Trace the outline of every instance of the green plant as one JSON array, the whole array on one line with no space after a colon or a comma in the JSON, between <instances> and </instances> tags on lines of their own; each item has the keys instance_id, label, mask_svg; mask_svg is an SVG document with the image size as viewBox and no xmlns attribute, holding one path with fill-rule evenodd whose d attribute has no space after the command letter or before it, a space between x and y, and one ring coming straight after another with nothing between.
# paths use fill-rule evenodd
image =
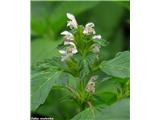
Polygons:
<instances>
[{"instance_id":1,"label":"green plant","mask_svg":"<svg viewBox=\"0 0 160 120\"><path fill-rule=\"evenodd\" d=\"M44 104L51 91L56 93L62 94L59 99L59 102L55 101L59 104L66 101L69 101L75 105L67 108L77 111L69 116L64 115L63 119L84 120L129 120L129 76L129 51L120 52L116 54L114 58L110 60L102 60L100 55L100 51L101 47L106 47L107 43L100 34L96 34L95 27L94 23L90 22L85 25L78 25L78 24L73 14L67 13L67 16L69 20L67 24L68 30L61 33L64 39L63 43L58 46L59 52L61 54L61 58L58 57L46 60L32 67L31 95L31 109L33 113L40 107L40 105ZM54 117L58 119L55 112ZM51 99L51 102L48 103L54 103ZM65 109L66 107L60 106ZM56 97L52 99L57 99Z\"/></svg>"}]
</instances>

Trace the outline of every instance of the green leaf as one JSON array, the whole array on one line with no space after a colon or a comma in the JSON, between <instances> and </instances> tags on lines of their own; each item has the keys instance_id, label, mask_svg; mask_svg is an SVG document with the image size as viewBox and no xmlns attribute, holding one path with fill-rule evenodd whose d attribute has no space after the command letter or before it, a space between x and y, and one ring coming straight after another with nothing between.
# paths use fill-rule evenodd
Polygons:
<instances>
[{"instance_id":1,"label":"green leaf","mask_svg":"<svg viewBox=\"0 0 160 120\"><path fill-rule=\"evenodd\" d=\"M130 114L129 99L124 99L122 100L117 102L109 106L105 105L101 105L94 108L94 111L90 109L89 108L81 112L71 119L72 120L129 120L130 118Z\"/></svg>"},{"instance_id":2,"label":"green leaf","mask_svg":"<svg viewBox=\"0 0 160 120\"><path fill-rule=\"evenodd\" d=\"M95 105L99 105L104 104L108 105L113 104L116 100L117 102L117 98L116 94L108 92L101 92L103 93L98 93L94 95L93 95L92 99L92 103Z\"/></svg>"},{"instance_id":3,"label":"green leaf","mask_svg":"<svg viewBox=\"0 0 160 120\"><path fill-rule=\"evenodd\" d=\"M100 66L100 69L107 74L115 77L124 78L129 78L130 76L130 64L129 66L130 62L129 64L130 60L130 56L129 51L124 51L126 52L120 52L117 54L116 54L115 58L112 59L107 61L103 61Z\"/></svg>"},{"instance_id":4,"label":"green leaf","mask_svg":"<svg viewBox=\"0 0 160 120\"><path fill-rule=\"evenodd\" d=\"M89 71L89 66L88 62L84 59L82 61L82 67L80 72L81 78L82 78L89 74L90 70Z\"/></svg>"},{"instance_id":5,"label":"green leaf","mask_svg":"<svg viewBox=\"0 0 160 120\"><path fill-rule=\"evenodd\" d=\"M96 40L92 40L97 44L103 46L105 46L109 43L106 43L106 40L102 39L101 40L95 39Z\"/></svg>"},{"instance_id":6,"label":"green leaf","mask_svg":"<svg viewBox=\"0 0 160 120\"><path fill-rule=\"evenodd\" d=\"M74 116L78 111L79 106L76 103L70 96L71 96L69 92L65 89L61 87L62 88L58 87L59 88L55 87L54 87L49 94L44 104L39 107L34 113L42 116L48 117L52 117L56 120L65 120L63 119L67 120L71 118L71 116Z\"/></svg>"},{"instance_id":7,"label":"green leaf","mask_svg":"<svg viewBox=\"0 0 160 120\"><path fill-rule=\"evenodd\" d=\"M109 79L105 79L103 80L102 80L96 83L96 92L93 96L93 101L95 105L102 104L110 104L114 103L117 99L117 97L119 93L119 91L122 91L121 85L116 81L115 81L111 79L107 80Z\"/></svg>"},{"instance_id":8,"label":"green leaf","mask_svg":"<svg viewBox=\"0 0 160 120\"><path fill-rule=\"evenodd\" d=\"M39 105L43 104L45 101L49 93L53 86L59 83L60 77L62 73L63 72L57 71L53 71L55 72L38 72L40 73L35 72L32 74L31 87L31 110L34 111L39 107Z\"/></svg>"},{"instance_id":9,"label":"green leaf","mask_svg":"<svg viewBox=\"0 0 160 120\"><path fill-rule=\"evenodd\" d=\"M61 54L59 54L57 48L56 50L57 45L61 42L60 40L56 41L53 41L45 39L35 39L37 40L33 40L31 43L31 63L34 64L41 61L45 59L48 59L53 57L57 57Z\"/></svg>"},{"instance_id":10,"label":"green leaf","mask_svg":"<svg viewBox=\"0 0 160 120\"><path fill-rule=\"evenodd\" d=\"M105 80L103 80L96 84L96 93L108 92L111 93L118 94L118 90L122 89L121 88L120 84L118 82L111 79L107 80L103 79Z\"/></svg>"}]
</instances>

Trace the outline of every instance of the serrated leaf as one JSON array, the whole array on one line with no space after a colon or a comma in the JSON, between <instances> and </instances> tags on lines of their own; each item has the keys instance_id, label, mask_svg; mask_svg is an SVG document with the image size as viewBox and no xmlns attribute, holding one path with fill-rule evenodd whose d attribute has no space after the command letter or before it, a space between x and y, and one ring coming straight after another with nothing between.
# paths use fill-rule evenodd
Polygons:
<instances>
[{"instance_id":1,"label":"serrated leaf","mask_svg":"<svg viewBox=\"0 0 160 120\"><path fill-rule=\"evenodd\" d=\"M103 61L100 66L100 69L107 74L115 77L124 78L129 78L130 76L130 64L129 66L130 62L130 56L129 51L124 51L126 52L121 52L116 55L115 58L112 59L107 61Z\"/></svg>"},{"instance_id":2,"label":"serrated leaf","mask_svg":"<svg viewBox=\"0 0 160 120\"><path fill-rule=\"evenodd\" d=\"M62 73L61 71L54 71L56 72L51 73L53 72L44 72L34 73L32 77L31 84L31 110L34 111L39 107L39 105L43 104L45 101L49 93L53 86L57 84L59 81L60 77Z\"/></svg>"},{"instance_id":3,"label":"serrated leaf","mask_svg":"<svg viewBox=\"0 0 160 120\"><path fill-rule=\"evenodd\" d=\"M117 102L109 106L105 105L101 105L94 108L94 111L90 109L89 108L81 112L71 119L72 120L129 120L130 118L130 114L129 99L124 99L122 100Z\"/></svg>"}]
</instances>

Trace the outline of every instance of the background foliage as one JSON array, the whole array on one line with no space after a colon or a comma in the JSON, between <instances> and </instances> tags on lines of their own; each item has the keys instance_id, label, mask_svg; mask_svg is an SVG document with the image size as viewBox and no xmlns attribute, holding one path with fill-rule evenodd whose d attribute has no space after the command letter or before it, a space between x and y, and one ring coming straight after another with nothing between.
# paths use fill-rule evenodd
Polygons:
<instances>
[{"instance_id":1,"label":"background foliage","mask_svg":"<svg viewBox=\"0 0 160 120\"><path fill-rule=\"evenodd\" d=\"M60 36L60 32L63 31L66 25L67 18L66 17L66 13L69 12L74 14L79 24L85 25L86 23L91 21L95 24L97 33L101 34L103 38L109 41L107 46L103 47L101 51L101 60L109 60L102 63L101 68L102 69L101 74L103 81L101 80L97 86L97 96L95 97L93 102L98 105L98 110L102 109L103 112L96 111L96 117L101 118L98 116L104 117L100 119L108 120L112 119L119 120L128 120L129 118L129 103L129 65L120 61L124 61L123 60L129 63L129 59L125 59L129 57L129 52L118 53L124 51L129 51L130 47L130 17L130 9L129 2L87 2L50 2L44 2L32 1L31 4L31 64L32 68L36 67L36 71L32 69L32 79L35 79L32 83L32 91L37 89L38 84L42 84L39 89L44 92L49 92L49 94L40 94L35 91L32 95L33 95L36 105L34 103L31 105L32 109L32 116L39 116L53 117L57 120L67 120L73 118L73 120L84 120L83 116L87 117L89 120L93 119L91 113L87 110L80 112L79 106L70 99L64 101L64 98L67 98L69 93L65 90L61 89L58 87L51 88L53 86L45 87L54 84L63 85L56 79L63 79L69 77L71 82L70 84L74 85L74 81L72 76L60 76L61 72L54 72L55 68L49 68L51 63L50 58L57 57L61 56L56 48L58 44L62 43L62 36ZM52 69L52 74L46 69ZM122 72L115 72L118 68ZM105 90L100 88L105 85ZM36 72L41 70L43 69L43 72ZM112 104L112 106L108 107L109 104ZM106 72L109 76L105 76ZM56 60L53 60L56 65ZM50 76L49 79L45 76ZM38 68L35 66L41 66ZM101 103L107 103L102 105ZM80 113L76 115L79 111ZM39 104L36 102L39 101ZM40 98L42 99L35 99Z\"/></svg>"}]
</instances>

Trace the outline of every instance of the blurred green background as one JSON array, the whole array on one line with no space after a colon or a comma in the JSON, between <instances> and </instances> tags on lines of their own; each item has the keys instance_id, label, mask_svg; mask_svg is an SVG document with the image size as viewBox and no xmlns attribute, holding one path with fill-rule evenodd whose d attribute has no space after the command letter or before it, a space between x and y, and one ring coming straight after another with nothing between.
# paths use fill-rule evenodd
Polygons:
<instances>
[{"instance_id":1,"label":"blurred green background","mask_svg":"<svg viewBox=\"0 0 160 120\"><path fill-rule=\"evenodd\" d=\"M79 24L84 25L89 22L93 22L95 25L96 33L101 34L104 39L108 41L108 46L101 48L101 59L108 59L113 58L116 53L121 51L130 50L130 3L126 1L126 2L115 1L97 2L99 1L91 2L92 1L84 2L86 1L80 2L72 2L68 1L64 2L52 1L41 2L37 1L31 1L31 66L46 59L60 56L56 48L58 44L62 43L62 36L59 34L66 29L67 20L66 13L68 12L74 14ZM69 117L74 115L78 111L73 111L76 109L69 109L76 107L73 102L66 101L61 104L57 103L61 100L57 100L59 96L65 96L65 91L62 92L51 92L45 103L38 108L38 110L33 113L32 112L32 116L51 116L55 117L59 120L69 119Z\"/></svg>"}]
</instances>

